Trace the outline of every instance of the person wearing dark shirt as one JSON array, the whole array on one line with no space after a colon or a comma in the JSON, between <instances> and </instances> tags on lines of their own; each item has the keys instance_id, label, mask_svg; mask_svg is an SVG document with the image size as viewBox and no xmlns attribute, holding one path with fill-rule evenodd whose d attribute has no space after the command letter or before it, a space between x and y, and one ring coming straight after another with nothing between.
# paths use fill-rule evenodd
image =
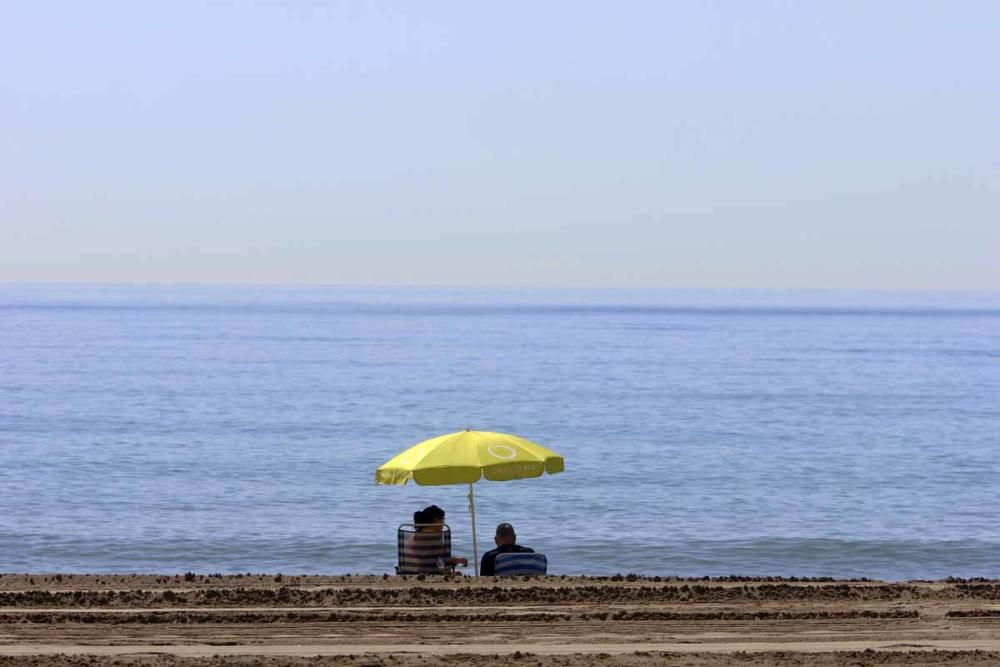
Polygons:
<instances>
[{"instance_id":1,"label":"person wearing dark shirt","mask_svg":"<svg viewBox=\"0 0 1000 667\"><path fill-rule=\"evenodd\" d=\"M533 549L516 544L516 534L513 527L510 523L502 523L497 526L495 537L496 548L484 554L481 560L480 571L480 576L493 576L495 573L495 562L498 555L505 553L534 553Z\"/></svg>"}]
</instances>

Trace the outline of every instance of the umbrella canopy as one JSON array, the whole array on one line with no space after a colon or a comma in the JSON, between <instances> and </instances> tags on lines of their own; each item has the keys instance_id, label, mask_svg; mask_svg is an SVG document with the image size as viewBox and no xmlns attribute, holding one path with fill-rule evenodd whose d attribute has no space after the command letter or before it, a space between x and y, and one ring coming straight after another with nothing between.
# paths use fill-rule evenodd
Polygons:
<instances>
[{"instance_id":1,"label":"umbrella canopy","mask_svg":"<svg viewBox=\"0 0 1000 667\"><path fill-rule=\"evenodd\" d=\"M513 434L467 430L440 436L416 444L391 459L376 470L376 483L402 485L412 480L421 485L469 484L469 509L471 515L475 571L478 576L478 551L476 535L474 494L472 484L484 477L488 480L497 481L538 477L544 473L555 474L565 470L562 456L537 444Z\"/></svg>"},{"instance_id":2,"label":"umbrella canopy","mask_svg":"<svg viewBox=\"0 0 1000 667\"><path fill-rule=\"evenodd\" d=\"M563 458L554 452L528 440L509 434L466 430L436 437L414 445L387 462L376 471L376 482L382 484L404 484L411 479L420 485L440 485L474 483L482 477L492 481L503 481L541 476L545 472L551 474L562 472L564 468Z\"/></svg>"}]
</instances>

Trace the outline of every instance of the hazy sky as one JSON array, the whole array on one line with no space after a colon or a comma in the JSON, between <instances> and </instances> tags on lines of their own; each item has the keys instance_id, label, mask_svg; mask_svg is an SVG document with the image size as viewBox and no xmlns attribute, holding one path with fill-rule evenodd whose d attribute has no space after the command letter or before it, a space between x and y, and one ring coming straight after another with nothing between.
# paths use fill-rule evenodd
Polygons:
<instances>
[{"instance_id":1,"label":"hazy sky","mask_svg":"<svg viewBox=\"0 0 1000 667\"><path fill-rule=\"evenodd\" d=\"M416 2L31 2L4 2L0 11L0 281L245 282L518 286L866 287L896 289L1000 289L1000 1L874 2Z\"/></svg>"}]
</instances>

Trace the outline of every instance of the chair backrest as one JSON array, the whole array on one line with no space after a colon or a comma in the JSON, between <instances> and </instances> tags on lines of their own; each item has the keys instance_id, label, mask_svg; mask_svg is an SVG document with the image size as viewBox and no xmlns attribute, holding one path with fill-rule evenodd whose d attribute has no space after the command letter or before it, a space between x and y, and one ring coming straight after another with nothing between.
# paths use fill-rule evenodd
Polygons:
<instances>
[{"instance_id":1,"label":"chair backrest","mask_svg":"<svg viewBox=\"0 0 1000 667\"><path fill-rule=\"evenodd\" d=\"M397 531L398 551L398 564L396 569L398 574L412 574L439 573L450 567L447 562L451 556L451 530L446 524L442 525L440 531L432 531L419 532L417 527L421 527L425 524L402 524Z\"/></svg>"},{"instance_id":2,"label":"chair backrest","mask_svg":"<svg viewBox=\"0 0 1000 667\"><path fill-rule=\"evenodd\" d=\"M523 553L513 552L498 554L495 561L495 575L500 576L529 575L545 575L547 571L547 559L545 555L538 553Z\"/></svg>"}]
</instances>

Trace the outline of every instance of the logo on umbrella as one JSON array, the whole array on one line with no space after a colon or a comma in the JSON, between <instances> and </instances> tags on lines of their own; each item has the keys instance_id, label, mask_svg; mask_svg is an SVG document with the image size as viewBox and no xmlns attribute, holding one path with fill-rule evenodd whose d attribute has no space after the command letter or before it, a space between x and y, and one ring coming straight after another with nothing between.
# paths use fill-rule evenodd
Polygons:
<instances>
[{"instance_id":1,"label":"logo on umbrella","mask_svg":"<svg viewBox=\"0 0 1000 667\"><path fill-rule=\"evenodd\" d=\"M517 455L516 451L511 447L504 445L492 445L487 448L488 453L495 458L506 460L515 458Z\"/></svg>"}]
</instances>

